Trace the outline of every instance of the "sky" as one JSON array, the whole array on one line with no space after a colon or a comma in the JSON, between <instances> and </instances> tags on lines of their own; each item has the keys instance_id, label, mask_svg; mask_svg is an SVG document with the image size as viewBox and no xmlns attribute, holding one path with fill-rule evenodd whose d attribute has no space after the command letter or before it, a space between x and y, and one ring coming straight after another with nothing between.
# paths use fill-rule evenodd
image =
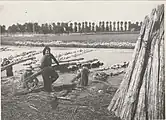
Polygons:
<instances>
[{"instance_id":1,"label":"sky","mask_svg":"<svg viewBox=\"0 0 166 120\"><path fill-rule=\"evenodd\" d=\"M22 1L24 2L18 1L19 2L13 1L8 2L6 1L1 1L0 4L0 24L3 24L7 26L18 23L22 24L26 22L37 22L40 24L44 23L61 22L65 22L69 21L78 22L89 21L93 22L104 21L129 21L129 20L133 22L138 21L143 21L145 16L150 14L153 8L154 8L159 4L164 2L141 2L130 2L132 1L127 2L117 1L119 2L107 1L55 1Z\"/></svg>"}]
</instances>

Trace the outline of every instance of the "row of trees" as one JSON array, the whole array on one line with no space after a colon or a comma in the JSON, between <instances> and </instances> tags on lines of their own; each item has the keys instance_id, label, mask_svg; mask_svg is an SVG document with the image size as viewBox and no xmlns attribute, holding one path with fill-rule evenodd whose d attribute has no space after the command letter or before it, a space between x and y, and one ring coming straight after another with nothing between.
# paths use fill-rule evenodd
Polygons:
<instances>
[{"instance_id":1,"label":"row of trees","mask_svg":"<svg viewBox=\"0 0 166 120\"><path fill-rule=\"evenodd\" d=\"M6 25L0 25L1 31L1 33L13 33L11 34L19 33L23 34L26 33L43 34L48 34L65 33L81 33L98 32L103 32L120 31L131 31L131 29L134 29L134 31L139 31L142 24L142 22L138 23L140 22L133 23L129 22L122 22L124 21L118 22L106 22L102 21L104 22L99 22L99 24L98 25L93 22L88 22L76 23L78 22L70 23L66 23L62 22L62 23L59 22L55 24L55 23L48 24L48 23L43 24L39 25L38 23L32 23L32 22L21 24L18 23L8 27L7 29L5 26Z\"/></svg>"}]
</instances>

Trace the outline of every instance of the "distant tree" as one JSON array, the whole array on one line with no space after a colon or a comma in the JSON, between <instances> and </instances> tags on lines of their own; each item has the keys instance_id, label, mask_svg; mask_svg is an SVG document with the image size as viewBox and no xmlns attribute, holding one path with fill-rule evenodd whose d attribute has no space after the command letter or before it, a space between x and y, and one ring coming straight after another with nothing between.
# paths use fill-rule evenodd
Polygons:
<instances>
[{"instance_id":1,"label":"distant tree","mask_svg":"<svg viewBox=\"0 0 166 120\"><path fill-rule=\"evenodd\" d=\"M43 25L42 23L40 33L42 34L46 34L45 27L44 23Z\"/></svg>"},{"instance_id":2,"label":"distant tree","mask_svg":"<svg viewBox=\"0 0 166 120\"><path fill-rule=\"evenodd\" d=\"M136 25L136 29L135 27L136 31L139 31L140 27L139 26L139 22L137 20Z\"/></svg>"},{"instance_id":3,"label":"distant tree","mask_svg":"<svg viewBox=\"0 0 166 120\"><path fill-rule=\"evenodd\" d=\"M23 24L24 25L18 24L17 25L20 33L23 34L26 32L25 25Z\"/></svg>"},{"instance_id":4,"label":"distant tree","mask_svg":"<svg viewBox=\"0 0 166 120\"><path fill-rule=\"evenodd\" d=\"M3 33L1 34L6 33L6 26L4 25L0 25L0 32Z\"/></svg>"},{"instance_id":5,"label":"distant tree","mask_svg":"<svg viewBox=\"0 0 166 120\"><path fill-rule=\"evenodd\" d=\"M109 30L111 33L112 29L112 22L110 20L110 25Z\"/></svg>"},{"instance_id":6,"label":"distant tree","mask_svg":"<svg viewBox=\"0 0 166 120\"><path fill-rule=\"evenodd\" d=\"M88 30L88 23L89 22L85 21L85 31L87 34Z\"/></svg>"},{"instance_id":7,"label":"distant tree","mask_svg":"<svg viewBox=\"0 0 166 120\"><path fill-rule=\"evenodd\" d=\"M11 34L12 34L12 29L10 25L7 30L8 33Z\"/></svg>"},{"instance_id":8,"label":"distant tree","mask_svg":"<svg viewBox=\"0 0 166 120\"><path fill-rule=\"evenodd\" d=\"M132 30L131 29L131 22L129 20L128 25L128 31Z\"/></svg>"},{"instance_id":9,"label":"distant tree","mask_svg":"<svg viewBox=\"0 0 166 120\"><path fill-rule=\"evenodd\" d=\"M74 32L77 32L77 22L74 22Z\"/></svg>"},{"instance_id":10,"label":"distant tree","mask_svg":"<svg viewBox=\"0 0 166 120\"><path fill-rule=\"evenodd\" d=\"M61 25L61 33L68 33L69 35L70 26L69 28L68 23L66 23L62 22Z\"/></svg>"},{"instance_id":11,"label":"distant tree","mask_svg":"<svg viewBox=\"0 0 166 120\"><path fill-rule=\"evenodd\" d=\"M99 24L100 32L102 31L102 22L100 20Z\"/></svg>"},{"instance_id":12,"label":"distant tree","mask_svg":"<svg viewBox=\"0 0 166 120\"><path fill-rule=\"evenodd\" d=\"M45 24L42 24L40 33L44 34L48 34L49 32L49 26L46 22Z\"/></svg>"},{"instance_id":13,"label":"distant tree","mask_svg":"<svg viewBox=\"0 0 166 120\"><path fill-rule=\"evenodd\" d=\"M17 25L13 24L11 27L11 33L15 34L17 31Z\"/></svg>"},{"instance_id":14,"label":"distant tree","mask_svg":"<svg viewBox=\"0 0 166 120\"><path fill-rule=\"evenodd\" d=\"M137 25L140 23L137 21L136 24Z\"/></svg>"},{"instance_id":15,"label":"distant tree","mask_svg":"<svg viewBox=\"0 0 166 120\"><path fill-rule=\"evenodd\" d=\"M20 25L21 34L25 35L23 34L26 32L26 28L25 24L21 24L23 25Z\"/></svg>"},{"instance_id":16,"label":"distant tree","mask_svg":"<svg viewBox=\"0 0 166 120\"><path fill-rule=\"evenodd\" d=\"M17 27L16 30L17 33L22 33L21 30L21 24L17 23L16 26Z\"/></svg>"},{"instance_id":17,"label":"distant tree","mask_svg":"<svg viewBox=\"0 0 166 120\"><path fill-rule=\"evenodd\" d=\"M26 23L24 24L25 30L25 32L28 32L28 23Z\"/></svg>"},{"instance_id":18,"label":"distant tree","mask_svg":"<svg viewBox=\"0 0 166 120\"><path fill-rule=\"evenodd\" d=\"M107 20L106 25L106 29L107 33L109 30L109 24L108 26L109 22Z\"/></svg>"},{"instance_id":19,"label":"distant tree","mask_svg":"<svg viewBox=\"0 0 166 120\"><path fill-rule=\"evenodd\" d=\"M66 32L69 34L69 28L68 23L65 23Z\"/></svg>"},{"instance_id":20,"label":"distant tree","mask_svg":"<svg viewBox=\"0 0 166 120\"><path fill-rule=\"evenodd\" d=\"M73 30L73 23L70 23L70 31L72 34Z\"/></svg>"},{"instance_id":21,"label":"distant tree","mask_svg":"<svg viewBox=\"0 0 166 120\"><path fill-rule=\"evenodd\" d=\"M60 33L64 33L65 31L64 32L65 23L63 22L61 22L60 27Z\"/></svg>"},{"instance_id":22,"label":"distant tree","mask_svg":"<svg viewBox=\"0 0 166 120\"><path fill-rule=\"evenodd\" d=\"M89 32L91 32L91 26L92 28L91 23L92 22L89 22L88 31Z\"/></svg>"},{"instance_id":23,"label":"distant tree","mask_svg":"<svg viewBox=\"0 0 166 120\"><path fill-rule=\"evenodd\" d=\"M79 21L78 26L78 31L80 34L81 30L81 23Z\"/></svg>"},{"instance_id":24,"label":"distant tree","mask_svg":"<svg viewBox=\"0 0 166 120\"><path fill-rule=\"evenodd\" d=\"M39 33L40 29L41 29L39 25L37 24L39 23L34 23L35 32L38 33Z\"/></svg>"},{"instance_id":25,"label":"distant tree","mask_svg":"<svg viewBox=\"0 0 166 120\"><path fill-rule=\"evenodd\" d=\"M97 25L94 27L96 28L95 32L99 32L100 30L99 26Z\"/></svg>"},{"instance_id":26,"label":"distant tree","mask_svg":"<svg viewBox=\"0 0 166 120\"><path fill-rule=\"evenodd\" d=\"M53 32L53 28L51 24L49 24L49 33L52 33Z\"/></svg>"},{"instance_id":27,"label":"distant tree","mask_svg":"<svg viewBox=\"0 0 166 120\"><path fill-rule=\"evenodd\" d=\"M119 20L117 23L117 31L119 31Z\"/></svg>"},{"instance_id":28,"label":"distant tree","mask_svg":"<svg viewBox=\"0 0 166 120\"><path fill-rule=\"evenodd\" d=\"M140 26L142 26L142 22L140 22Z\"/></svg>"},{"instance_id":29,"label":"distant tree","mask_svg":"<svg viewBox=\"0 0 166 120\"><path fill-rule=\"evenodd\" d=\"M56 24L54 23L52 23L53 29L53 34L56 34Z\"/></svg>"},{"instance_id":30,"label":"distant tree","mask_svg":"<svg viewBox=\"0 0 166 120\"><path fill-rule=\"evenodd\" d=\"M123 21L120 22L121 26L121 31L123 31Z\"/></svg>"},{"instance_id":31,"label":"distant tree","mask_svg":"<svg viewBox=\"0 0 166 120\"><path fill-rule=\"evenodd\" d=\"M113 25L113 30L116 31L116 26L115 28L116 22L114 20Z\"/></svg>"},{"instance_id":32,"label":"distant tree","mask_svg":"<svg viewBox=\"0 0 166 120\"><path fill-rule=\"evenodd\" d=\"M125 26L124 27L126 32L127 30L127 22L125 20Z\"/></svg>"},{"instance_id":33,"label":"distant tree","mask_svg":"<svg viewBox=\"0 0 166 120\"><path fill-rule=\"evenodd\" d=\"M60 33L61 31L61 25L59 21L57 24L57 28L56 33Z\"/></svg>"},{"instance_id":34,"label":"distant tree","mask_svg":"<svg viewBox=\"0 0 166 120\"><path fill-rule=\"evenodd\" d=\"M105 22L103 20L102 25L102 32L106 31L105 30Z\"/></svg>"},{"instance_id":35,"label":"distant tree","mask_svg":"<svg viewBox=\"0 0 166 120\"><path fill-rule=\"evenodd\" d=\"M49 27L48 23L45 23L44 29L45 27L45 33L48 34L49 32Z\"/></svg>"},{"instance_id":36,"label":"distant tree","mask_svg":"<svg viewBox=\"0 0 166 120\"><path fill-rule=\"evenodd\" d=\"M86 23L82 22L82 28L81 32L85 32L85 24Z\"/></svg>"},{"instance_id":37,"label":"distant tree","mask_svg":"<svg viewBox=\"0 0 166 120\"><path fill-rule=\"evenodd\" d=\"M33 23L29 22L27 25L27 29L28 33L32 33L33 31Z\"/></svg>"},{"instance_id":38,"label":"distant tree","mask_svg":"<svg viewBox=\"0 0 166 120\"><path fill-rule=\"evenodd\" d=\"M95 30L95 23L93 21L92 26L92 32L96 31Z\"/></svg>"}]
</instances>

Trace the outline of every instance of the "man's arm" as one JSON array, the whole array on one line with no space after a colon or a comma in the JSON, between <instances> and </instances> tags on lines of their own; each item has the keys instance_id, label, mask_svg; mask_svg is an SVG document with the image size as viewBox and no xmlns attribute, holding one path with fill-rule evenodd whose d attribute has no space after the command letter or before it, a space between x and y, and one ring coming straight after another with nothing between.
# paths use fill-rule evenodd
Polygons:
<instances>
[{"instance_id":1,"label":"man's arm","mask_svg":"<svg viewBox=\"0 0 166 120\"><path fill-rule=\"evenodd\" d=\"M55 57L54 58L53 54L51 54L51 58L55 61L58 66L59 64L59 63Z\"/></svg>"},{"instance_id":2,"label":"man's arm","mask_svg":"<svg viewBox=\"0 0 166 120\"><path fill-rule=\"evenodd\" d=\"M26 80L27 74L25 71L21 76L21 81L24 82L25 78Z\"/></svg>"},{"instance_id":3,"label":"man's arm","mask_svg":"<svg viewBox=\"0 0 166 120\"><path fill-rule=\"evenodd\" d=\"M37 86L39 82L38 78L35 78L35 83Z\"/></svg>"},{"instance_id":4,"label":"man's arm","mask_svg":"<svg viewBox=\"0 0 166 120\"><path fill-rule=\"evenodd\" d=\"M28 86L26 81L25 80L27 76L26 72L24 72L21 76L21 81L23 85L23 87L28 89Z\"/></svg>"},{"instance_id":5,"label":"man's arm","mask_svg":"<svg viewBox=\"0 0 166 120\"><path fill-rule=\"evenodd\" d=\"M44 55L43 54L41 61L40 67L41 69L44 68L46 60L46 56Z\"/></svg>"},{"instance_id":6,"label":"man's arm","mask_svg":"<svg viewBox=\"0 0 166 120\"><path fill-rule=\"evenodd\" d=\"M24 76L24 72L21 76L21 82L23 82L25 77Z\"/></svg>"},{"instance_id":7,"label":"man's arm","mask_svg":"<svg viewBox=\"0 0 166 120\"><path fill-rule=\"evenodd\" d=\"M70 81L73 82L80 78L81 76L81 72L79 72L76 77L75 77Z\"/></svg>"},{"instance_id":8,"label":"man's arm","mask_svg":"<svg viewBox=\"0 0 166 120\"><path fill-rule=\"evenodd\" d=\"M2 66L8 65L7 64L7 62L5 61L3 61L1 65Z\"/></svg>"}]
</instances>

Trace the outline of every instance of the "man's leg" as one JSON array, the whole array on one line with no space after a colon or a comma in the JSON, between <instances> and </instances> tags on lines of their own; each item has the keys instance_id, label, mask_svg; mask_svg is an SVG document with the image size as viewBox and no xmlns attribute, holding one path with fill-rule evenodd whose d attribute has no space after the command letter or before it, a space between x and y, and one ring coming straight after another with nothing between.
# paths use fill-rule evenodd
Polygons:
<instances>
[{"instance_id":1,"label":"man's leg","mask_svg":"<svg viewBox=\"0 0 166 120\"><path fill-rule=\"evenodd\" d=\"M58 73L52 68L52 70L50 72L51 79L51 83L54 83L59 77Z\"/></svg>"},{"instance_id":2,"label":"man's leg","mask_svg":"<svg viewBox=\"0 0 166 120\"><path fill-rule=\"evenodd\" d=\"M88 84L88 76L85 80L85 84L83 85L87 86Z\"/></svg>"},{"instance_id":3,"label":"man's leg","mask_svg":"<svg viewBox=\"0 0 166 120\"><path fill-rule=\"evenodd\" d=\"M51 81L49 77L49 73L48 75L49 71L49 68L44 68L43 72L42 73L43 80L44 84L44 88L47 92L51 92Z\"/></svg>"},{"instance_id":4,"label":"man's leg","mask_svg":"<svg viewBox=\"0 0 166 120\"><path fill-rule=\"evenodd\" d=\"M7 77L13 76L13 74L12 67L10 67L7 69L6 70Z\"/></svg>"}]
</instances>

